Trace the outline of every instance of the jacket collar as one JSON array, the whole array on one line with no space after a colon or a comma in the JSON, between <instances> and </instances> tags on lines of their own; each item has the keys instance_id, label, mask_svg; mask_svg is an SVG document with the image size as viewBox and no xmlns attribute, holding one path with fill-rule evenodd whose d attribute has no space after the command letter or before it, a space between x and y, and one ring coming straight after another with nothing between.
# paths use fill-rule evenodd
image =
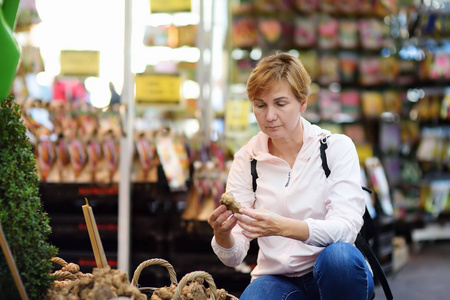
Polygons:
<instances>
[{"instance_id":1,"label":"jacket collar","mask_svg":"<svg viewBox=\"0 0 450 300\"><path fill-rule=\"evenodd\" d=\"M311 123L302 117L300 117L303 127L303 145L301 150L299 154L301 157L310 158L312 154L314 149L319 149L318 142L324 132L328 135L331 132L321 129L319 126L311 124ZM268 146L268 142L269 136L261 131L249 141L249 146L248 150L249 157L252 157L258 160L263 160L272 157L269 153Z\"/></svg>"}]
</instances>

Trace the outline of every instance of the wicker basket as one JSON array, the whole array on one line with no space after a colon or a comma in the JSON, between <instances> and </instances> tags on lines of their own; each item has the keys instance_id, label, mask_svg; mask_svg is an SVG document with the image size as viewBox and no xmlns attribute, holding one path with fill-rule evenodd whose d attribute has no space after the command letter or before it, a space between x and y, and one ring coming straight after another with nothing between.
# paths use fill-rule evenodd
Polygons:
<instances>
[{"instance_id":1,"label":"wicker basket","mask_svg":"<svg viewBox=\"0 0 450 300\"><path fill-rule=\"evenodd\" d=\"M195 271L187 274L181 279L179 283L177 282L176 273L173 267L170 263L163 259L150 259L145 261L138 266L135 271L132 279L131 284L139 288L140 291L145 294L150 298L154 291L158 289L153 287L139 287L138 282L140 275L144 268L153 265L160 265L166 267L169 273L171 284L176 285L176 289L174 295L173 300L179 300L184 286L189 282L195 279L200 278L204 279L208 284L210 288L211 293L210 300L216 300L216 294L217 290L216 286L212 277L209 273L202 271ZM238 298L232 295L227 294L227 300L239 300Z\"/></svg>"},{"instance_id":2,"label":"wicker basket","mask_svg":"<svg viewBox=\"0 0 450 300\"><path fill-rule=\"evenodd\" d=\"M72 280L76 280L78 279L77 276L70 272L66 271L60 271L52 274L52 275L56 276L55 280L64 280L68 279ZM67 266L68 264L64 259L57 257L53 257L49 260L52 262L60 265L63 267Z\"/></svg>"}]
</instances>

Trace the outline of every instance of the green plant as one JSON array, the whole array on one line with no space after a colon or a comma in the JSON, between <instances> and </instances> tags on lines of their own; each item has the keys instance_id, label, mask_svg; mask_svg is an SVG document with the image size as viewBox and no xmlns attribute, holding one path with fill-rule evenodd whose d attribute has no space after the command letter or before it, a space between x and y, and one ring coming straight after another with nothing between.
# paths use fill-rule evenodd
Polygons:
<instances>
[{"instance_id":1,"label":"green plant","mask_svg":"<svg viewBox=\"0 0 450 300\"><path fill-rule=\"evenodd\" d=\"M44 299L53 277L48 274L52 268L51 257L56 255L58 249L47 241L52 229L49 224L49 217L44 213L39 192L39 180L36 168L36 161L32 151L32 147L26 134L26 127L21 118L20 106L14 101L14 97L11 95L0 101L0 218L4 232L28 295L30 299ZM19 298L18 292L5 259L3 252L0 256L0 288L2 299L12 299Z\"/></svg>"}]
</instances>

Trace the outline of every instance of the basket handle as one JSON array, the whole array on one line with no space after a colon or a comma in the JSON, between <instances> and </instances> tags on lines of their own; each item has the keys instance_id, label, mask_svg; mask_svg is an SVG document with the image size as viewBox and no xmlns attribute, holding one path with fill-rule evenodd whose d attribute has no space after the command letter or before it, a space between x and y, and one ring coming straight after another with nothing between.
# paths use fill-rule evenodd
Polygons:
<instances>
[{"instance_id":1,"label":"basket handle","mask_svg":"<svg viewBox=\"0 0 450 300\"><path fill-rule=\"evenodd\" d=\"M71 280L75 280L79 278L78 277L70 272L66 271L57 271L49 275L57 277L56 278L56 280L63 281L67 279Z\"/></svg>"},{"instance_id":2,"label":"basket handle","mask_svg":"<svg viewBox=\"0 0 450 300\"><path fill-rule=\"evenodd\" d=\"M187 274L181 279L179 284L175 290L173 300L178 300L181 298L181 294L184 286L189 282L197 278L203 278L209 285L211 293L210 298L212 300L216 300L217 289L213 279L211 275L209 273L202 271L195 271Z\"/></svg>"},{"instance_id":3,"label":"basket handle","mask_svg":"<svg viewBox=\"0 0 450 300\"><path fill-rule=\"evenodd\" d=\"M135 286L136 288L138 285L138 281L141 273L143 269L151 265L160 265L166 267L169 273L170 280L172 284L176 284L178 283L176 273L172 265L168 262L166 260L157 258L158 259L150 259L141 263L136 269L133 276L131 283L131 285Z\"/></svg>"},{"instance_id":4,"label":"basket handle","mask_svg":"<svg viewBox=\"0 0 450 300\"><path fill-rule=\"evenodd\" d=\"M57 257L51 257L50 260L51 262L61 265L63 267L67 266L68 264L64 259Z\"/></svg>"}]
</instances>

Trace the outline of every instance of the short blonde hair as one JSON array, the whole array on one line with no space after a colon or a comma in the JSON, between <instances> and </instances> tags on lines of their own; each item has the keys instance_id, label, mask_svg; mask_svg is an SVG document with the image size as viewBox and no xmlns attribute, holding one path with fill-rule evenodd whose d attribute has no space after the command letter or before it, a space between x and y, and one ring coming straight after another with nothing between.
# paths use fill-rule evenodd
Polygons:
<instances>
[{"instance_id":1,"label":"short blonde hair","mask_svg":"<svg viewBox=\"0 0 450 300\"><path fill-rule=\"evenodd\" d=\"M311 80L310 76L299 59L291 54L283 52L278 52L274 54L263 58L252 71L247 82L247 92L248 98L252 101L262 96L266 93L270 91L273 87L282 82L288 83L291 88L294 95L300 103L304 103L307 99L310 93L310 88Z\"/></svg>"}]
</instances>

